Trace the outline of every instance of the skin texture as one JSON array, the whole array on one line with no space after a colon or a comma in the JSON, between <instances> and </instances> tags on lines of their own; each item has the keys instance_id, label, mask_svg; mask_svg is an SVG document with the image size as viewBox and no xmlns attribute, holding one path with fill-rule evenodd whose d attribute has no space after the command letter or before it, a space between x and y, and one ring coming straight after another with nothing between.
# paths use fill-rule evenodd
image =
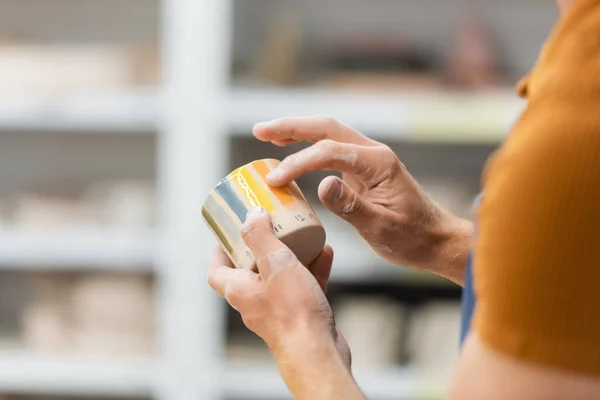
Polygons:
<instances>
[{"instance_id":1,"label":"skin texture","mask_svg":"<svg viewBox=\"0 0 600 400\"><path fill-rule=\"evenodd\" d=\"M433 272L460 284L471 242L472 226L440 209L423 192L401 163L388 148L331 119L317 117L313 118L287 118L257 125L253 131L258 139L282 146L302 141L313 143L310 147L286 159L270 180L271 185L282 185L306 173L319 170L336 170L343 173L342 179L328 176L319 186L319 196L324 205L351 224L380 256L395 263ZM265 211L255 211L249 217L243 232L245 242L258 257L258 273L234 269L223 251L217 250L209 274L209 284L240 313L246 325L263 339L272 350L281 374L294 398L302 400L361 400L365 398L353 379L350 369L350 354L347 344L335 327L335 322L325 294L333 257L332 249L326 245L321 255L312 265L304 267L274 235L268 215ZM523 362L516 358L503 355L487 347L474 331L468 336L446 400L563 400L586 400L600 398L600 379ZM574 1L558 1L561 12L565 12Z\"/></svg>"},{"instance_id":2,"label":"skin texture","mask_svg":"<svg viewBox=\"0 0 600 400\"><path fill-rule=\"evenodd\" d=\"M247 270L235 269L221 250L217 250L209 275L209 284L241 314L246 325L263 339L272 350L280 372L294 398L304 400L365 399L351 374L349 347L336 328L332 312L325 295L333 257L332 249L327 245L321 255L313 264L305 268L274 235L268 213L264 210L250 214L242 234L246 243L258 257L258 274ZM600 397L600 380L559 370L541 367L502 355L484 344L474 332L467 339L446 400L502 400L507 399L522 400L586 400ZM379 218L395 218L393 204L380 201L364 187L376 187L388 177L392 181L400 175L399 185L407 185L408 195L397 197L404 207L412 207L416 204L430 204L401 168L391 173L397 166L383 172L362 162L366 158L374 164L384 156L387 162L395 162L384 148L370 149L379 145L364 141L364 149L353 143L349 146L338 146L327 141L325 148L333 147L336 151L332 153L317 147L321 141L297 157L293 156L282 163L283 173L274 181L284 182L299 175L293 168L303 168L301 174L311 170L301 167L317 160L316 168L332 168L322 165L333 162L336 168L348 171L350 167L355 168L355 174L345 174L343 183L336 178L326 178L319 189L320 198L328 207L351 223L357 229L374 229L372 220ZM330 202L327 194L338 182L341 188L336 201ZM378 252L382 237L363 235ZM385 246L396 246L394 252L406 249L389 240ZM257 136L266 135L264 125L256 129ZM363 171L368 171L378 177L371 182ZM401 234L402 230L396 232L385 224L388 234ZM290 120L279 120L271 125L290 124ZM301 129L292 127L293 135L298 135ZM335 154L330 162L323 154ZM313 122L318 124L323 121L317 117ZM413 210L418 212L422 208L417 206ZM372 151L376 156L368 157Z\"/></svg>"},{"instance_id":3,"label":"skin texture","mask_svg":"<svg viewBox=\"0 0 600 400\"><path fill-rule=\"evenodd\" d=\"M254 130L256 138L282 146L302 141L314 143L300 152L285 159L269 179L270 185L280 186L306 173L321 170L336 170L342 172L342 179L332 176L323 180L319 187L319 197L325 206L352 225L380 256L397 264L434 272L459 284L463 281L464 267L470 246L472 227L470 223L455 217L438 207L423 191L391 149L334 120L322 117L309 118L288 118L257 125ZM333 250L327 245L318 259L310 266L302 266L289 249L275 237L268 212L258 209L250 213L242 231L243 239L257 258L258 272L234 268L227 256L217 247L208 277L209 285L240 313L246 326L262 338L273 352L282 377L296 399L364 399L363 395L352 378L350 349L335 324L332 312L325 296L333 258Z\"/></svg>"},{"instance_id":4,"label":"skin texture","mask_svg":"<svg viewBox=\"0 0 600 400\"><path fill-rule=\"evenodd\" d=\"M397 265L406 266L431 272L463 285L464 269L471 243L472 227L470 222L462 220L443 210L429 198L390 148L381 143L368 138L338 121L326 117L286 118L256 125L253 132L259 140L283 146L298 142L308 142L312 145L284 159L268 178L269 185L282 186L307 173L332 170L342 172L342 179L335 176L328 177L321 182L318 191L319 198L328 209L351 224L381 257Z\"/></svg>"},{"instance_id":5,"label":"skin texture","mask_svg":"<svg viewBox=\"0 0 600 400\"><path fill-rule=\"evenodd\" d=\"M208 278L210 286L241 314L245 324L266 342L274 355L281 374L289 389L297 399L363 399L364 397L354 382L350 370L350 353L347 343L335 327L332 311L325 294L333 260L333 250L327 245L320 256L308 267L303 266L289 249L276 238L268 211L260 208L249 212L242 234L245 242L257 258L258 273L245 269L236 269L223 251L218 247L211 265Z\"/></svg>"},{"instance_id":6,"label":"skin texture","mask_svg":"<svg viewBox=\"0 0 600 400\"><path fill-rule=\"evenodd\" d=\"M573 374L566 372L528 364L503 355L486 346L476 335L472 334L466 340L458 366L455 373L447 400L503 400L507 399L516 400L588 400L600 398L600 379Z\"/></svg>"}]
</instances>

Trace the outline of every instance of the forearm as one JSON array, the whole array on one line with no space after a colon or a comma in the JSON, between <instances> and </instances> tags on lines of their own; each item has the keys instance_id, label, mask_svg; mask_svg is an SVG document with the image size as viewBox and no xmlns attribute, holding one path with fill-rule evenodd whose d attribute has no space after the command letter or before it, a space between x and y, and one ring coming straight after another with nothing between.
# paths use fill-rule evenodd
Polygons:
<instances>
[{"instance_id":1,"label":"forearm","mask_svg":"<svg viewBox=\"0 0 600 400\"><path fill-rule=\"evenodd\" d=\"M358 387L344 358L338 351L333 336L326 334L315 334L304 330L293 335L275 354L279 370L288 388L296 400L335 400L339 399L352 400L362 400L366 399Z\"/></svg>"}]
</instances>

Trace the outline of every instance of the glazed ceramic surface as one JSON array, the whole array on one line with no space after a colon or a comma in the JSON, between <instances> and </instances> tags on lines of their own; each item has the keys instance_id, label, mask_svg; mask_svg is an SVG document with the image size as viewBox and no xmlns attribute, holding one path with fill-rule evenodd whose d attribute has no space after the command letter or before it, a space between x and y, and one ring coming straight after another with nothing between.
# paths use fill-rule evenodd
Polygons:
<instances>
[{"instance_id":1,"label":"glazed ceramic surface","mask_svg":"<svg viewBox=\"0 0 600 400\"><path fill-rule=\"evenodd\" d=\"M237 169L221 180L209 194L203 206L202 212L203 218L226 252L237 267L255 269L255 258L242 240L240 230L248 212L255 207L262 207L270 213L276 236L292 249L301 261L306 265L313 261L319 254L325 242L325 232L316 214L303 195L295 182L280 188L271 187L266 182L266 175L278 165L280 161L273 159L256 160Z\"/></svg>"}]
</instances>

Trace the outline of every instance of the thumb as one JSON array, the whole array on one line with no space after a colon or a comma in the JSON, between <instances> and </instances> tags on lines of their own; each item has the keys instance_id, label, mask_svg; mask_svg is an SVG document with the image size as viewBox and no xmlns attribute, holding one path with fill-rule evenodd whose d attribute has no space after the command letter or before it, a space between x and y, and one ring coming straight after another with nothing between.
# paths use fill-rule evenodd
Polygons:
<instances>
[{"instance_id":1,"label":"thumb","mask_svg":"<svg viewBox=\"0 0 600 400\"><path fill-rule=\"evenodd\" d=\"M325 245L321 253L317 258L311 265L307 267L313 275L324 293L327 293L327 287L331 272L333 260L334 255L333 250L330 245Z\"/></svg>"},{"instance_id":2,"label":"thumb","mask_svg":"<svg viewBox=\"0 0 600 400\"><path fill-rule=\"evenodd\" d=\"M356 193L347 183L335 176L329 176L320 183L318 190L318 197L329 210L346 220L351 224L360 232L366 230L371 223L374 212L372 204L367 202Z\"/></svg>"}]
</instances>

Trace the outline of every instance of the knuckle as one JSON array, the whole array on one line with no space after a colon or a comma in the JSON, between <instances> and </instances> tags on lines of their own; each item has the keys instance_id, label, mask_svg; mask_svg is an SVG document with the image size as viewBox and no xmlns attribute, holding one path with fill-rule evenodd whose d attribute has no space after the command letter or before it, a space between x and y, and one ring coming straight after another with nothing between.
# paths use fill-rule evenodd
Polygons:
<instances>
[{"instance_id":1,"label":"knuckle","mask_svg":"<svg viewBox=\"0 0 600 400\"><path fill-rule=\"evenodd\" d=\"M291 124L291 122L289 118L284 117L282 118L277 118L272 121L271 121L270 125L276 127L280 129L284 129L288 128Z\"/></svg>"},{"instance_id":2,"label":"knuckle","mask_svg":"<svg viewBox=\"0 0 600 400\"><path fill-rule=\"evenodd\" d=\"M223 292L223 296L227 301L229 303L233 306L236 307L241 303L243 297L241 291L233 285L229 283L227 284L226 284Z\"/></svg>"},{"instance_id":3,"label":"knuckle","mask_svg":"<svg viewBox=\"0 0 600 400\"><path fill-rule=\"evenodd\" d=\"M378 152L378 156L383 160L386 162L390 163L398 159L397 155L396 154L389 146L385 145L379 145L381 146L377 146L376 151Z\"/></svg>"},{"instance_id":4,"label":"knuckle","mask_svg":"<svg viewBox=\"0 0 600 400\"><path fill-rule=\"evenodd\" d=\"M318 143L319 149L327 153L330 153L335 152L336 148L338 147L338 143L331 139L324 139Z\"/></svg>"},{"instance_id":5,"label":"knuckle","mask_svg":"<svg viewBox=\"0 0 600 400\"><path fill-rule=\"evenodd\" d=\"M382 145L377 147L375 150L377 153L377 157L380 161L384 165L394 171L398 171L403 169L404 165L400 161L397 155L388 145Z\"/></svg>"},{"instance_id":6,"label":"knuckle","mask_svg":"<svg viewBox=\"0 0 600 400\"><path fill-rule=\"evenodd\" d=\"M280 162L279 169L287 172L292 171L302 170L306 161L310 159L312 148L311 146L296 153L287 156Z\"/></svg>"},{"instance_id":7,"label":"knuckle","mask_svg":"<svg viewBox=\"0 0 600 400\"><path fill-rule=\"evenodd\" d=\"M289 140L296 140L298 136L296 125L289 123L288 123L284 125L282 130L286 131Z\"/></svg>"},{"instance_id":8,"label":"knuckle","mask_svg":"<svg viewBox=\"0 0 600 400\"><path fill-rule=\"evenodd\" d=\"M318 117L318 118L324 126L332 128L337 128L339 125L339 121L331 116L329 115L322 115Z\"/></svg>"},{"instance_id":9,"label":"knuckle","mask_svg":"<svg viewBox=\"0 0 600 400\"><path fill-rule=\"evenodd\" d=\"M275 266L279 268L287 268L296 266L298 264L298 260L294 253L287 247L283 247L266 254L265 259L271 266Z\"/></svg>"},{"instance_id":10,"label":"knuckle","mask_svg":"<svg viewBox=\"0 0 600 400\"><path fill-rule=\"evenodd\" d=\"M271 123L271 127L277 135L281 137L281 138L294 139L296 134L296 126L293 120L289 118L280 118Z\"/></svg>"},{"instance_id":11,"label":"knuckle","mask_svg":"<svg viewBox=\"0 0 600 400\"><path fill-rule=\"evenodd\" d=\"M249 219L242 225L241 234L242 238L249 238L251 237L261 230L262 226L262 224L260 220L256 218L252 218L254 219Z\"/></svg>"}]
</instances>

